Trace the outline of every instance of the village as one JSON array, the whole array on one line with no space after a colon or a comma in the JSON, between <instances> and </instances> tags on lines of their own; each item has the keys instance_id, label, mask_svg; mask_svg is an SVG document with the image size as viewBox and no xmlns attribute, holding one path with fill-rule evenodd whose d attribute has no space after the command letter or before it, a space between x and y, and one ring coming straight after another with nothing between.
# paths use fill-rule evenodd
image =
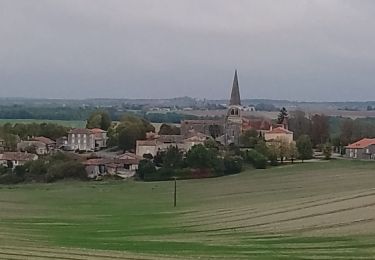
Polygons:
<instances>
[{"instance_id":1,"label":"village","mask_svg":"<svg viewBox=\"0 0 375 260\"><path fill-rule=\"evenodd\" d=\"M266 164L277 165L278 159L282 163L287 160L293 161L298 158L304 160L313 158L312 144L309 140L299 148L293 132L289 129L288 114L285 108L281 109L277 120L255 117L246 117L242 115L245 108L241 104L240 91L237 70L234 76L230 99L227 107L227 115L221 119L182 120L180 125L164 124L158 129L150 125L141 138L123 136L125 142L132 138L136 138L133 143L121 149L114 149L109 147L110 138L108 132L112 129L102 129L94 127L68 129L66 135L53 139L43 136L27 136L27 140L16 137L16 145L14 150L7 149L5 140L0 139L0 165L13 171L31 161L35 161L57 153L65 153L83 166L89 179L100 179L104 176L117 176L121 178L130 178L135 176L141 162L152 162L151 168L145 168L152 172L161 167L162 157L172 148L176 148L173 153L182 153L181 158L186 156L193 147L202 146L208 149L210 145L221 151L215 155L229 160L228 164L239 164L233 172L229 169L223 171L231 173L239 172L242 165L235 156L240 156L242 161L253 163L258 168L265 168ZM375 139L364 138L345 147L343 158L360 159L375 159ZM326 148L328 158L332 157L332 145ZM234 150L242 148L242 153ZM129 133L134 130L128 128ZM260 160L260 163L253 161ZM203 164L201 168L206 168Z\"/></svg>"}]
</instances>

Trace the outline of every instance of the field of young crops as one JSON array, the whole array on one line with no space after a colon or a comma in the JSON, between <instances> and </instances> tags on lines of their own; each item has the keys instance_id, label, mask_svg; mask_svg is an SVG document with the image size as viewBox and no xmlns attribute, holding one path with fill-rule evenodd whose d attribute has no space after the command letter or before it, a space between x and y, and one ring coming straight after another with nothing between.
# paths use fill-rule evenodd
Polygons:
<instances>
[{"instance_id":1,"label":"field of young crops","mask_svg":"<svg viewBox=\"0 0 375 260\"><path fill-rule=\"evenodd\" d=\"M0 186L0 259L176 259L351 259L355 258L373 259L375 252L375 162L338 161L316 162L283 166L266 170L248 170L238 175L211 179L178 181L178 206L173 208L173 182L144 183L131 181L117 182L68 182L53 184L31 184L15 186Z\"/></svg>"},{"instance_id":2,"label":"field of young crops","mask_svg":"<svg viewBox=\"0 0 375 260\"><path fill-rule=\"evenodd\" d=\"M8 123L14 124L18 123L22 123L26 124L35 123L39 124L44 123L53 123L69 127L76 128L80 128L85 127L86 123L85 121L77 121L71 120L73 121L63 120L48 120L28 119L0 119L0 125L2 125Z\"/></svg>"}]
</instances>

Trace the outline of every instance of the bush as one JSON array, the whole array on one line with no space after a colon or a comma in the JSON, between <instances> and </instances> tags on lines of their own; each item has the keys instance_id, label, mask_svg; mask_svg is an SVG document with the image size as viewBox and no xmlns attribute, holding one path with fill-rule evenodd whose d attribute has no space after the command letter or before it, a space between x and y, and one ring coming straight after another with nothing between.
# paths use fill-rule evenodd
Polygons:
<instances>
[{"instance_id":1,"label":"bush","mask_svg":"<svg viewBox=\"0 0 375 260\"><path fill-rule=\"evenodd\" d=\"M16 184L20 183L24 181L24 179L23 177L13 173L8 173L6 174L0 175L0 184Z\"/></svg>"},{"instance_id":2,"label":"bush","mask_svg":"<svg viewBox=\"0 0 375 260\"><path fill-rule=\"evenodd\" d=\"M260 153L255 150L251 149L246 151L244 157L245 155L245 161L252 164L256 169L265 169L267 165L267 159L264 155Z\"/></svg>"},{"instance_id":3,"label":"bush","mask_svg":"<svg viewBox=\"0 0 375 260\"><path fill-rule=\"evenodd\" d=\"M73 179L86 180L87 178L87 174L85 168L81 163L74 161L70 161L66 162L61 162L53 164L52 166L48 168L47 174L45 176L45 181L48 182L53 182L57 180L65 179L69 178Z\"/></svg>"},{"instance_id":4,"label":"bush","mask_svg":"<svg viewBox=\"0 0 375 260\"><path fill-rule=\"evenodd\" d=\"M137 176L141 179L144 180L148 178L156 173L156 169L155 165L149 160L145 159L140 161L137 172Z\"/></svg>"},{"instance_id":5,"label":"bush","mask_svg":"<svg viewBox=\"0 0 375 260\"><path fill-rule=\"evenodd\" d=\"M224 158L224 170L225 174L234 174L239 173L242 171L243 161L241 157L237 156L229 156Z\"/></svg>"}]
</instances>

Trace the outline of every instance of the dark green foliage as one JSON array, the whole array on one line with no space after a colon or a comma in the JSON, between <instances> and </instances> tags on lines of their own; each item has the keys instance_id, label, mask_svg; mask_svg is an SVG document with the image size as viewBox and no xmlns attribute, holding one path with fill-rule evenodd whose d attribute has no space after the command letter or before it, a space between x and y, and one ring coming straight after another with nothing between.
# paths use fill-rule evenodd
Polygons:
<instances>
[{"instance_id":1,"label":"dark green foliage","mask_svg":"<svg viewBox=\"0 0 375 260\"><path fill-rule=\"evenodd\" d=\"M161 126L158 134L161 135L180 135L180 131L181 132L179 127L172 125L163 123Z\"/></svg>"},{"instance_id":2,"label":"dark green foliage","mask_svg":"<svg viewBox=\"0 0 375 260\"><path fill-rule=\"evenodd\" d=\"M173 123L180 124L182 120L187 120L198 119L198 117L197 116L189 115L184 115L172 112L167 112L169 113L148 113L145 115L145 119L151 122L158 123Z\"/></svg>"},{"instance_id":3,"label":"dark green foliage","mask_svg":"<svg viewBox=\"0 0 375 260\"><path fill-rule=\"evenodd\" d=\"M91 114L87 120L87 123L86 128L91 129L95 128L99 128L104 130L108 130L111 125L112 121L110 116L108 112L101 110L97 110Z\"/></svg>"},{"instance_id":4,"label":"dark green foliage","mask_svg":"<svg viewBox=\"0 0 375 260\"><path fill-rule=\"evenodd\" d=\"M331 159L332 155L332 145L329 143L325 143L327 144L323 145L322 151L325 159L327 160Z\"/></svg>"},{"instance_id":5,"label":"dark green foliage","mask_svg":"<svg viewBox=\"0 0 375 260\"><path fill-rule=\"evenodd\" d=\"M140 179L144 180L148 178L156 173L156 168L152 161L145 159L146 160L141 160L138 167L137 174Z\"/></svg>"},{"instance_id":6,"label":"dark green foliage","mask_svg":"<svg viewBox=\"0 0 375 260\"><path fill-rule=\"evenodd\" d=\"M151 131L155 131L155 129L150 123L143 119L137 117L131 116L125 116L115 130L117 138L118 146L125 151L127 150L131 150L135 149L136 141L139 140L145 139L146 133Z\"/></svg>"},{"instance_id":7,"label":"dark green foliage","mask_svg":"<svg viewBox=\"0 0 375 260\"><path fill-rule=\"evenodd\" d=\"M299 157L302 161L303 161L307 159L311 159L313 156L313 152L311 140L309 136L307 135L303 135L299 137L297 141L297 146Z\"/></svg>"},{"instance_id":8,"label":"dark green foliage","mask_svg":"<svg viewBox=\"0 0 375 260\"><path fill-rule=\"evenodd\" d=\"M0 184L16 184L20 183L24 181L24 177L18 175L14 173L8 172L10 173L8 173L1 175L0 176Z\"/></svg>"},{"instance_id":9,"label":"dark green foliage","mask_svg":"<svg viewBox=\"0 0 375 260\"><path fill-rule=\"evenodd\" d=\"M222 126L216 125L210 125L209 128L209 132L211 137L215 139L220 136L223 131Z\"/></svg>"},{"instance_id":10,"label":"dark green foliage","mask_svg":"<svg viewBox=\"0 0 375 260\"><path fill-rule=\"evenodd\" d=\"M145 159L151 160L154 159L153 155L151 154L144 154L143 157Z\"/></svg>"},{"instance_id":11,"label":"dark green foliage","mask_svg":"<svg viewBox=\"0 0 375 260\"><path fill-rule=\"evenodd\" d=\"M165 153L163 157L163 167L166 168L174 168L174 169L183 167L183 155L181 151L175 146L170 146Z\"/></svg>"},{"instance_id":12,"label":"dark green foliage","mask_svg":"<svg viewBox=\"0 0 375 260\"><path fill-rule=\"evenodd\" d=\"M224 159L223 164L224 162L224 173L227 174L234 174L239 173L242 171L243 163L243 159L239 156L226 156Z\"/></svg>"},{"instance_id":13,"label":"dark green foliage","mask_svg":"<svg viewBox=\"0 0 375 260\"><path fill-rule=\"evenodd\" d=\"M262 154L266 157L268 157L270 153L270 149L267 146L266 142L264 140L260 140L255 146L254 149L258 152Z\"/></svg>"},{"instance_id":14,"label":"dark green foliage","mask_svg":"<svg viewBox=\"0 0 375 260\"><path fill-rule=\"evenodd\" d=\"M20 123L13 124L15 125L9 124L4 124L0 129L0 136L5 140L8 150L14 150L17 142L18 137L24 140L30 137L37 136L43 136L55 140L60 137L65 136L69 128L65 127L61 125L49 123L43 123L39 124L33 123L28 124Z\"/></svg>"},{"instance_id":15,"label":"dark green foliage","mask_svg":"<svg viewBox=\"0 0 375 260\"><path fill-rule=\"evenodd\" d=\"M46 175L45 176L45 181L48 182L52 182L63 179L71 179L86 180L87 178L87 174L85 170L85 167L80 162L74 161L69 161L65 162L61 161L56 163L55 163L49 167Z\"/></svg>"},{"instance_id":16,"label":"dark green foliage","mask_svg":"<svg viewBox=\"0 0 375 260\"><path fill-rule=\"evenodd\" d=\"M277 120L278 125L279 124L281 124L285 121L283 120L288 117L288 113L285 107L282 107L282 108L279 113Z\"/></svg>"},{"instance_id":17,"label":"dark green foliage","mask_svg":"<svg viewBox=\"0 0 375 260\"><path fill-rule=\"evenodd\" d=\"M240 139L240 143L242 147L249 148L254 148L257 143L261 140L258 133L255 129L250 129L241 134Z\"/></svg>"},{"instance_id":18,"label":"dark green foliage","mask_svg":"<svg viewBox=\"0 0 375 260\"><path fill-rule=\"evenodd\" d=\"M206 168L211 169L215 168L215 164L217 163L218 159L216 154L210 149L208 149L202 145L195 145L187 152L186 159L187 166L194 169L195 168L201 169Z\"/></svg>"},{"instance_id":19,"label":"dark green foliage","mask_svg":"<svg viewBox=\"0 0 375 260\"><path fill-rule=\"evenodd\" d=\"M244 156L244 160L249 163L250 163L257 169L265 169L267 166L267 159L264 155L253 149L248 149L250 150L245 151Z\"/></svg>"}]
</instances>

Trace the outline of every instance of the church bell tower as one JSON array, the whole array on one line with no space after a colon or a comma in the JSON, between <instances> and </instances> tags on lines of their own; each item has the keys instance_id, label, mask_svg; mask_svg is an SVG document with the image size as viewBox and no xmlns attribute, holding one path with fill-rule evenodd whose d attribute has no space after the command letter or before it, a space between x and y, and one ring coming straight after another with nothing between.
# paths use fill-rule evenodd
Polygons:
<instances>
[{"instance_id":1,"label":"church bell tower","mask_svg":"<svg viewBox=\"0 0 375 260\"><path fill-rule=\"evenodd\" d=\"M242 118L241 114L242 110L240 95L239 87L237 69L235 72L233 83L229 105L228 110L225 121L225 137L226 145L234 144L235 145L239 145L240 141L240 137L242 130Z\"/></svg>"}]
</instances>

